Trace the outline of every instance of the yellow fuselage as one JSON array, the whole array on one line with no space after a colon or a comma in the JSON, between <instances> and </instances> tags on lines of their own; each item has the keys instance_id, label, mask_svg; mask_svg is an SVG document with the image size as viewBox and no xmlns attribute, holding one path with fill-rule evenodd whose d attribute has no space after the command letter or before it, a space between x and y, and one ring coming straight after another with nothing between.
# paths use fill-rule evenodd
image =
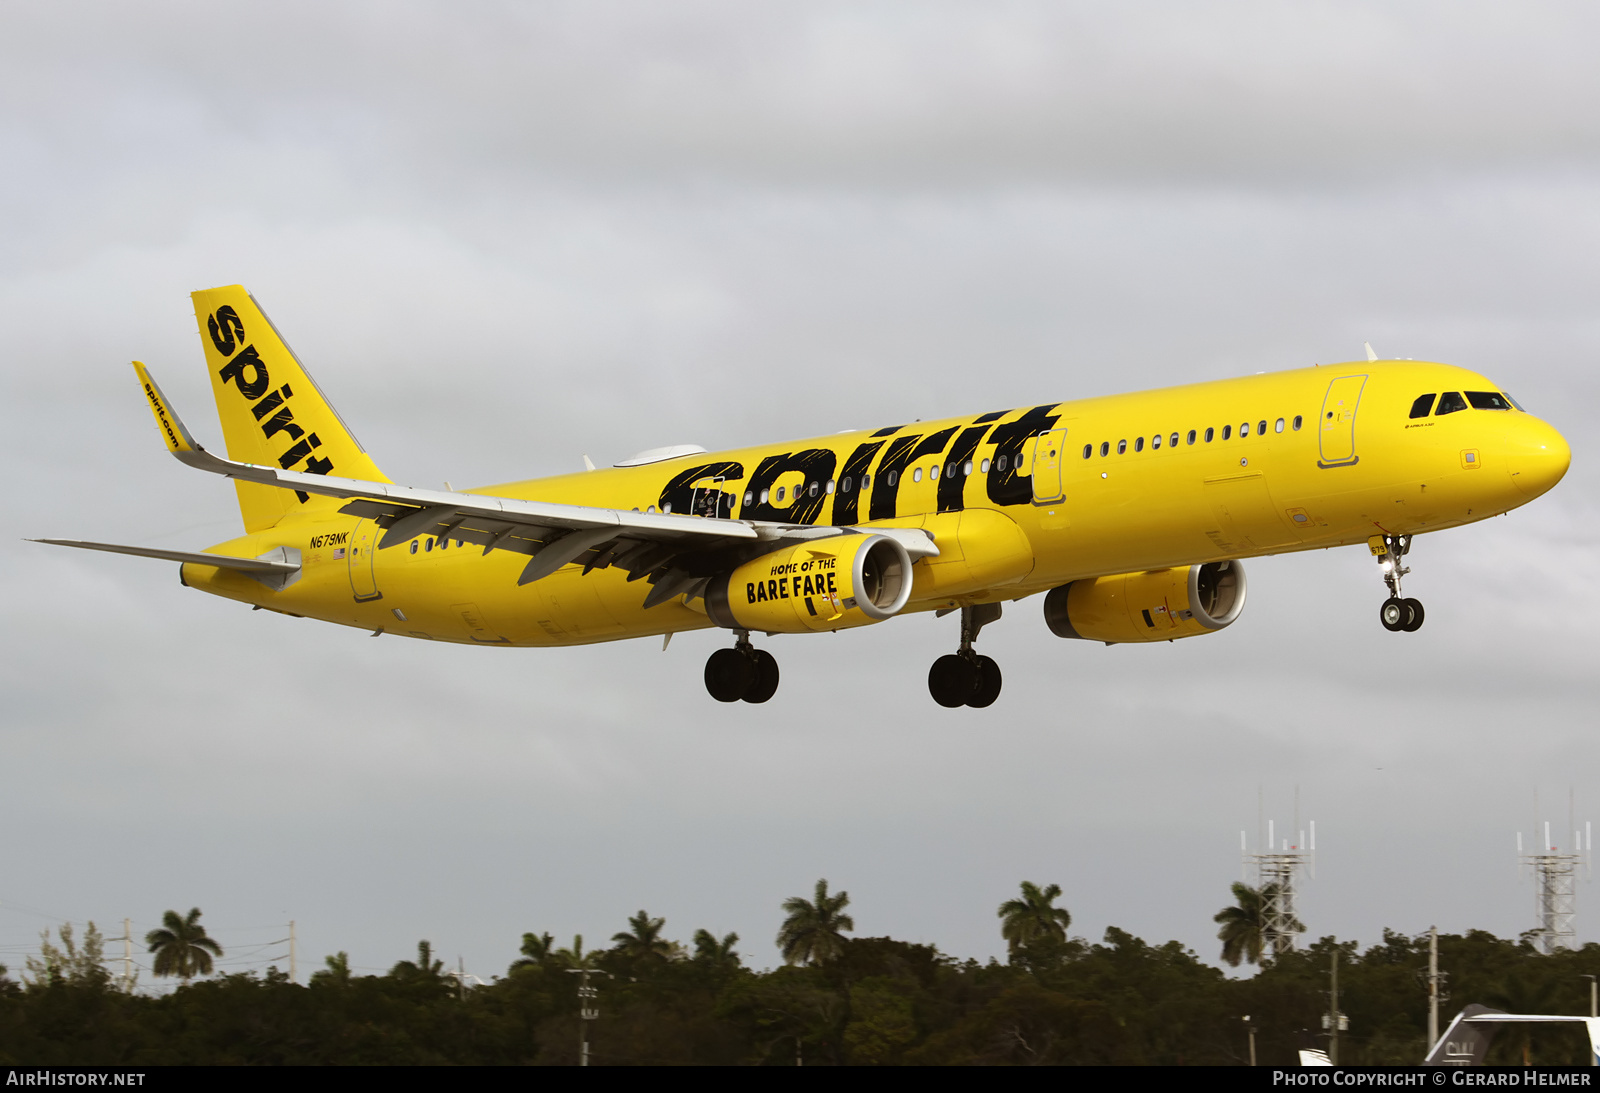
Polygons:
<instances>
[{"instance_id":1,"label":"yellow fuselage","mask_svg":"<svg viewBox=\"0 0 1600 1093\"><path fill-rule=\"evenodd\" d=\"M1471 523L1518 507L1552 487L1566 471L1571 453L1557 430L1521 410L1476 409L1411 418L1413 403L1427 393L1499 391L1487 378L1467 370L1434 363L1387 361L1328 366L899 426L493 486L472 493L618 509L661 510L800 524L917 527L930 531L940 554L917 561L909 611L1014 599L1090 577L1366 542L1371 536L1421 533ZM523 587L515 583L526 557L424 538L374 551L380 528L327 508L212 548L214 552L252 558L282 546L301 551L299 578L277 592L241 573L188 563L182 572L187 585L274 610L393 634L469 643L550 646L673 633L711 626L699 602L678 598L645 610L646 585L615 569L566 568Z\"/></svg>"}]
</instances>

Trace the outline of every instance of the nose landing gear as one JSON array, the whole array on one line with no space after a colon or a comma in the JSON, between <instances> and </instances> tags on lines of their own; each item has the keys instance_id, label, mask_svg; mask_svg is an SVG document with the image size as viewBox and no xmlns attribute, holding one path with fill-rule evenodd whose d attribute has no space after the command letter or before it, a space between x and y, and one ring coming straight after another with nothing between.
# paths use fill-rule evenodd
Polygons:
<instances>
[{"instance_id":1,"label":"nose landing gear","mask_svg":"<svg viewBox=\"0 0 1600 1093\"><path fill-rule=\"evenodd\" d=\"M1410 568L1402 565L1401 560L1409 551L1413 535L1382 535L1369 538L1369 547L1379 563L1390 595L1380 608L1380 620L1385 629L1391 632L1414 632L1422 627L1425 616L1423 605L1418 599L1401 597L1401 578L1410 572Z\"/></svg>"},{"instance_id":2,"label":"nose landing gear","mask_svg":"<svg viewBox=\"0 0 1600 1093\"><path fill-rule=\"evenodd\" d=\"M998 619L1002 609L1000 604L983 604L961 608L961 644L958 652L940 657L930 669L928 680L930 694L939 705L949 708L965 706L982 708L993 704L1001 691L1002 677L998 664L991 658L976 654L972 646L983 626Z\"/></svg>"},{"instance_id":3,"label":"nose landing gear","mask_svg":"<svg viewBox=\"0 0 1600 1093\"><path fill-rule=\"evenodd\" d=\"M754 648L750 643L748 631L741 630L735 647L719 649L711 655L705 666L704 680L708 693L718 701L728 703L740 701L759 704L767 701L774 695L779 683L779 669L775 658L764 650Z\"/></svg>"}]
</instances>

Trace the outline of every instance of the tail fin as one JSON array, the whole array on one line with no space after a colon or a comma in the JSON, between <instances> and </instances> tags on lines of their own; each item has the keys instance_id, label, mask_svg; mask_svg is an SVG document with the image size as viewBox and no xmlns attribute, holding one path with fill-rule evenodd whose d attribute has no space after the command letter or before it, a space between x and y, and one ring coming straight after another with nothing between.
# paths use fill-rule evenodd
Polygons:
<instances>
[{"instance_id":1,"label":"tail fin","mask_svg":"<svg viewBox=\"0 0 1600 1093\"><path fill-rule=\"evenodd\" d=\"M193 292L196 315L229 458L237 461L372 481L388 482L253 299L240 285ZM250 533L275 525L287 515L339 503L334 499L252 483L235 481L245 527Z\"/></svg>"}]
</instances>

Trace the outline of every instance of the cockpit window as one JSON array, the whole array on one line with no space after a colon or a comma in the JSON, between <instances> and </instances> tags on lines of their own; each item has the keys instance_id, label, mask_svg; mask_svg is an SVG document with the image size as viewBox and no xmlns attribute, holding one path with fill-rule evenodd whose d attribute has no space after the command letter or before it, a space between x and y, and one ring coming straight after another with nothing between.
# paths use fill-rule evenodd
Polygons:
<instances>
[{"instance_id":1,"label":"cockpit window","mask_svg":"<svg viewBox=\"0 0 1600 1093\"><path fill-rule=\"evenodd\" d=\"M1508 402L1519 411L1526 412L1519 402L1507 393L1505 392L1501 392Z\"/></svg>"},{"instance_id":2,"label":"cockpit window","mask_svg":"<svg viewBox=\"0 0 1600 1093\"><path fill-rule=\"evenodd\" d=\"M1436 394L1430 393L1418 397L1414 402L1409 415L1411 419L1426 418L1431 411Z\"/></svg>"},{"instance_id":3,"label":"cockpit window","mask_svg":"<svg viewBox=\"0 0 1600 1093\"><path fill-rule=\"evenodd\" d=\"M1494 410L1511 410L1511 405L1499 392L1481 392L1467 391L1466 395L1472 407L1477 409Z\"/></svg>"},{"instance_id":4,"label":"cockpit window","mask_svg":"<svg viewBox=\"0 0 1600 1093\"><path fill-rule=\"evenodd\" d=\"M1440 396L1435 415L1440 416L1468 409L1468 404L1461 394L1456 392L1445 392Z\"/></svg>"}]
</instances>

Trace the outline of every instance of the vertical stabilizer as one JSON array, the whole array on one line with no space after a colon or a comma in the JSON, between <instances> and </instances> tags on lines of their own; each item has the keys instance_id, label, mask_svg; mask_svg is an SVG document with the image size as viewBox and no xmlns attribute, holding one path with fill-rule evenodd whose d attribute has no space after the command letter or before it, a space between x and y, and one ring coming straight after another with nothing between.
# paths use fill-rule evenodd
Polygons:
<instances>
[{"instance_id":1,"label":"vertical stabilizer","mask_svg":"<svg viewBox=\"0 0 1600 1093\"><path fill-rule=\"evenodd\" d=\"M228 455L237 461L297 471L382 482L387 481L250 294L237 285L194 292L192 297ZM337 500L258 484L235 482L246 531L253 532L272 526L291 514L338 504Z\"/></svg>"}]
</instances>

